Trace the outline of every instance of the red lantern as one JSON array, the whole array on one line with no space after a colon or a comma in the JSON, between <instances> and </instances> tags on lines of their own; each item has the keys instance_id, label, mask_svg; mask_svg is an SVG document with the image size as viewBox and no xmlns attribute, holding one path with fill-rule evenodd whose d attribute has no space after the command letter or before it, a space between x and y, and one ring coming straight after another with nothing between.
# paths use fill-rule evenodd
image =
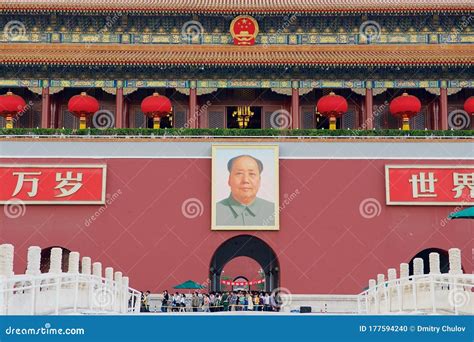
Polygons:
<instances>
[{"instance_id":1,"label":"red lantern","mask_svg":"<svg viewBox=\"0 0 474 342\"><path fill-rule=\"evenodd\" d=\"M5 117L6 121L6 128L9 129L13 128L13 121L12 117L17 114L21 112L26 108L26 104L23 98L17 95L16 95L9 91L4 95L0 95L0 116Z\"/></svg>"},{"instance_id":2,"label":"red lantern","mask_svg":"<svg viewBox=\"0 0 474 342\"><path fill-rule=\"evenodd\" d=\"M165 116L169 115L171 113L172 109L171 101L166 97L162 96L155 92L153 95L147 97L142 101L141 105L141 109L144 114L153 118L153 128L156 129L160 128L160 119Z\"/></svg>"},{"instance_id":3,"label":"red lantern","mask_svg":"<svg viewBox=\"0 0 474 342\"><path fill-rule=\"evenodd\" d=\"M348 104L345 98L339 95L337 95L333 92L329 92L331 93L322 97L318 100L317 105L317 110L320 114L324 116L329 117L330 121L330 125L329 130L336 130L336 118L344 114L348 109Z\"/></svg>"},{"instance_id":4,"label":"red lantern","mask_svg":"<svg viewBox=\"0 0 474 342\"><path fill-rule=\"evenodd\" d=\"M464 106L464 110L469 114L474 115L474 96L471 96L465 101Z\"/></svg>"},{"instance_id":5,"label":"red lantern","mask_svg":"<svg viewBox=\"0 0 474 342\"><path fill-rule=\"evenodd\" d=\"M389 106L389 109L392 115L397 116L401 116L403 121L402 128L404 130L410 130L409 122L409 118L414 116L420 112L421 108L421 104L420 100L416 97L412 95L408 95L406 92L392 100Z\"/></svg>"},{"instance_id":6,"label":"red lantern","mask_svg":"<svg viewBox=\"0 0 474 342\"><path fill-rule=\"evenodd\" d=\"M88 95L82 91L80 95L76 95L71 98L68 103L68 111L79 117L80 121L80 129L86 129L86 117L98 111L99 109L99 102L93 97Z\"/></svg>"}]
</instances>

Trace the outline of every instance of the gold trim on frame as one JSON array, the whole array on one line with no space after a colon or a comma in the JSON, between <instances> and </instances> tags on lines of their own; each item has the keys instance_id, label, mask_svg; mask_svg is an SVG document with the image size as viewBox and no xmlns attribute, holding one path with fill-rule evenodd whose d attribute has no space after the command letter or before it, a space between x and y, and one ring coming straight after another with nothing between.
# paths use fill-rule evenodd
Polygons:
<instances>
[{"instance_id":1,"label":"gold trim on frame","mask_svg":"<svg viewBox=\"0 0 474 342\"><path fill-rule=\"evenodd\" d=\"M279 175L279 145L223 145L219 144L217 145L212 145L212 167L211 190L211 230L218 231L278 231L280 228L280 220L279 216L280 212ZM275 189L275 209L274 213L275 217L275 226L216 226L216 206L215 185L214 183L216 178L215 165L216 151L219 149L266 149L273 150L274 155Z\"/></svg>"}]
</instances>

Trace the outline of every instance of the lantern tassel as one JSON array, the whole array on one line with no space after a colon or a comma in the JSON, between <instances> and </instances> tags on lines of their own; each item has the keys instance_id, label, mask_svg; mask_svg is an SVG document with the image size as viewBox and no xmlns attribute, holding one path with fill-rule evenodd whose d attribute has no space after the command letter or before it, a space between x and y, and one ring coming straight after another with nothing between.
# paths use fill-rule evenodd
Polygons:
<instances>
[{"instance_id":1,"label":"lantern tassel","mask_svg":"<svg viewBox=\"0 0 474 342\"><path fill-rule=\"evenodd\" d=\"M402 130L406 131L411 129L410 128L409 117L406 115L402 115Z\"/></svg>"},{"instance_id":2,"label":"lantern tassel","mask_svg":"<svg viewBox=\"0 0 474 342\"><path fill-rule=\"evenodd\" d=\"M160 117L158 116L154 116L153 119L153 129L159 129L160 127Z\"/></svg>"},{"instance_id":3,"label":"lantern tassel","mask_svg":"<svg viewBox=\"0 0 474 342\"><path fill-rule=\"evenodd\" d=\"M336 130L336 117L332 115L331 115L329 119L330 122L329 127L330 130Z\"/></svg>"},{"instance_id":4,"label":"lantern tassel","mask_svg":"<svg viewBox=\"0 0 474 342\"><path fill-rule=\"evenodd\" d=\"M12 129L13 127L13 122L11 114L10 116L9 114L6 118L6 129Z\"/></svg>"},{"instance_id":5,"label":"lantern tassel","mask_svg":"<svg viewBox=\"0 0 474 342\"><path fill-rule=\"evenodd\" d=\"M86 129L87 127L86 123L86 119L85 115L81 115L80 118L80 127L78 128L82 129Z\"/></svg>"}]
</instances>

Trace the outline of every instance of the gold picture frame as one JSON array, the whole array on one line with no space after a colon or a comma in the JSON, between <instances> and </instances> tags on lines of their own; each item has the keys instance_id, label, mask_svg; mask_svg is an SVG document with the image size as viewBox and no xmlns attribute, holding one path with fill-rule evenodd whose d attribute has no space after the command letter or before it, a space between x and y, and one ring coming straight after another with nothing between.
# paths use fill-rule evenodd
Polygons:
<instances>
[{"instance_id":1,"label":"gold picture frame","mask_svg":"<svg viewBox=\"0 0 474 342\"><path fill-rule=\"evenodd\" d=\"M211 230L221 230L233 231L238 230L253 231L268 230L279 231L279 145L228 145L220 144L212 146L211 214ZM239 166L247 162L250 167L259 169L259 177L253 181L241 180L236 181L237 171L231 172L233 163L237 163L240 159ZM238 200L241 187L239 182L246 182L245 188L248 204L243 204ZM236 194L232 195L234 190Z\"/></svg>"}]
</instances>

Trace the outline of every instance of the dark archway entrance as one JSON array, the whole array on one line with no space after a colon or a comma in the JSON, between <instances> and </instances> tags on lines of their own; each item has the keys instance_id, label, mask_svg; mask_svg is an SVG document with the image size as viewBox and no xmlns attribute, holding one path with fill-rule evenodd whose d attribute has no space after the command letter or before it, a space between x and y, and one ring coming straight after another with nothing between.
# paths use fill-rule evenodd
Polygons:
<instances>
[{"instance_id":1,"label":"dark archway entrance","mask_svg":"<svg viewBox=\"0 0 474 342\"><path fill-rule=\"evenodd\" d=\"M211 260L209 274L209 278L211 282L211 291L220 291L221 288L220 283L221 274L224 267L229 261L237 257L244 256L251 258L258 262L265 274L265 291L271 291L279 287L280 272L278 259L272 248L265 242L259 238L251 235L240 235L227 240L218 247Z\"/></svg>"}]
</instances>

